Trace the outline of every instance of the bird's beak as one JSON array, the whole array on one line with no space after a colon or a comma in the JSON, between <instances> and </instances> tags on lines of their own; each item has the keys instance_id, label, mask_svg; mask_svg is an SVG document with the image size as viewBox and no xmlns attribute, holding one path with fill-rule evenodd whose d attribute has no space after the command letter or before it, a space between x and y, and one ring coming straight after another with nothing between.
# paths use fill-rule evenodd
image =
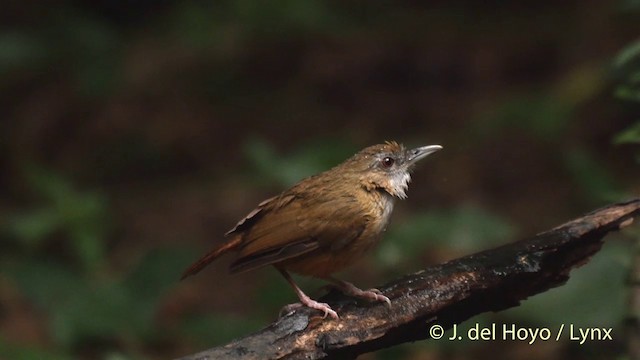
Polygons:
<instances>
[{"instance_id":1,"label":"bird's beak","mask_svg":"<svg viewBox=\"0 0 640 360\"><path fill-rule=\"evenodd\" d=\"M439 145L430 145L416 148L408 151L407 161L410 165L414 164L421 159L437 151L442 149L443 147Z\"/></svg>"}]
</instances>

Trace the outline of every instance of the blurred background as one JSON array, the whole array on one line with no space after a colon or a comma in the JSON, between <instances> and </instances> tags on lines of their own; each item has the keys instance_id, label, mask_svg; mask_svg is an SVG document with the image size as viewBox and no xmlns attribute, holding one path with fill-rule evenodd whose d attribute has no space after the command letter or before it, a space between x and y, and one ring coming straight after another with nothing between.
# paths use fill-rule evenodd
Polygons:
<instances>
[{"instance_id":1,"label":"blurred background","mask_svg":"<svg viewBox=\"0 0 640 360\"><path fill-rule=\"evenodd\" d=\"M276 194L302 178L335 165L365 146L393 139L410 146L441 144L445 149L421 163L413 177L408 200L398 203L385 239L373 254L340 275L366 289L426 266L529 236L601 206L640 195L640 1L386 1L378 2L305 0L259 1L96 1L4 1L0 10L0 359L164 359L187 355L256 331L275 319L281 306L297 299L285 281L271 268L231 277L225 270L233 258L223 258L195 277L177 281L185 266L223 239L223 234L263 199ZM602 359L622 358L626 355L625 321L628 297L625 282L640 231L637 226L609 238L602 252L573 274L568 284L525 301L519 308L469 319L465 326L494 323L557 329L561 324L613 328L613 341L579 344L564 337L561 342L471 342L421 341L366 355L362 359L484 359ZM300 284L311 296L320 296L322 282L300 278Z\"/></svg>"}]
</instances>

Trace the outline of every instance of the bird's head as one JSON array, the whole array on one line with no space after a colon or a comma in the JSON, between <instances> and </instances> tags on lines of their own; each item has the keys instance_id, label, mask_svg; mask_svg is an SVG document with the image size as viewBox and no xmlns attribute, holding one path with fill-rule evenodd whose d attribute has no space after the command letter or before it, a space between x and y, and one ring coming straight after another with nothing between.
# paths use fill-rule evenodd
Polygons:
<instances>
[{"instance_id":1,"label":"bird's head","mask_svg":"<svg viewBox=\"0 0 640 360\"><path fill-rule=\"evenodd\" d=\"M443 148L437 145L424 146L408 150L402 145L393 141L368 147L360 151L351 158L342 164L348 172L358 174L362 185L369 190L382 190L395 197L403 199L407 197L406 192L411 178L410 174L416 162Z\"/></svg>"}]
</instances>

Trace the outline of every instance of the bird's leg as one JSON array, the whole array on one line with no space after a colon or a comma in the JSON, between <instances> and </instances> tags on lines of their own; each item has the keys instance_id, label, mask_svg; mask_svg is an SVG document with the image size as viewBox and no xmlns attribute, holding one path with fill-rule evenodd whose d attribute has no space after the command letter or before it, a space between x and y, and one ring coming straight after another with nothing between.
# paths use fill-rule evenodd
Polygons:
<instances>
[{"instance_id":1,"label":"bird's leg","mask_svg":"<svg viewBox=\"0 0 640 360\"><path fill-rule=\"evenodd\" d=\"M292 278L286 271L282 269L278 269L280 272L290 284L293 288L299 298L300 302L305 306L322 311L324 314L323 318L329 315L335 319L339 319L338 315L329 305L325 303L321 303L314 300L307 296L297 285Z\"/></svg>"},{"instance_id":2,"label":"bird's leg","mask_svg":"<svg viewBox=\"0 0 640 360\"><path fill-rule=\"evenodd\" d=\"M391 302L389 298L381 293L381 291L377 289L373 289L365 290L360 289L351 283L329 276L325 279L331 282L340 290L346 295L362 298L369 300L376 301L385 302L389 305L391 305Z\"/></svg>"}]
</instances>

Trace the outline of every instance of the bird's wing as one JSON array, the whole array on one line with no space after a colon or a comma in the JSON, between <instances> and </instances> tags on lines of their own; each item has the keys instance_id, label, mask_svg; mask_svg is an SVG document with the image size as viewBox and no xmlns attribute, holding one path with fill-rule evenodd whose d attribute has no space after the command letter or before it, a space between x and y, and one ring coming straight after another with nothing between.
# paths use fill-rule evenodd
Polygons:
<instances>
[{"instance_id":1,"label":"bird's wing","mask_svg":"<svg viewBox=\"0 0 640 360\"><path fill-rule=\"evenodd\" d=\"M359 211L360 208L353 197L333 197L320 196L305 198L293 194L288 198L273 200L261 210L261 217L253 222L245 231L237 260L231 266L231 272L242 272L266 265L273 264L305 254L321 248L338 248L358 237L364 229L368 218Z\"/></svg>"},{"instance_id":2,"label":"bird's wing","mask_svg":"<svg viewBox=\"0 0 640 360\"><path fill-rule=\"evenodd\" d=\"M240 233L247 230L251 228L251 226L263 216L265 211L267 211L270 209L278 208L282 207L292 200L293 200L293 196L287 196L281 195L269 198L263 201L253 210L237 223L232 229L228 231L225 235L226 236L233 234Z\"/></svg>"}]
</instances>

